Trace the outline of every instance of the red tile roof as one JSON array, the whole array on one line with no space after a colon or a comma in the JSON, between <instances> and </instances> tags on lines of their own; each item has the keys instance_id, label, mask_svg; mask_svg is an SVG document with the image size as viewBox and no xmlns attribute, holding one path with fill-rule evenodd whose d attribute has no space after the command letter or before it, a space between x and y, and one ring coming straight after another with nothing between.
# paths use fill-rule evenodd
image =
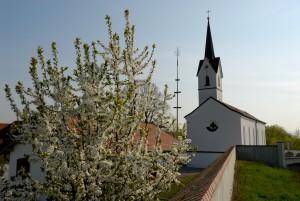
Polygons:
<instances>
[{"instance_id":1,"label":"red tile roof","mask_svg":"<svg viewBox=\"0 0 300 201\"><path fill-rule=\"evenodd\" d=\"M178 142L178 140L169 134L163 131L160 134L161 145L163 150L166 151L171 149L172 142L173 143ZM156 126L152 124L148 124L147 126L150 130L148 136L148 150L150 151L152 150L155 143L155 139L157 126ZM4 123L0 123L0 131L10 124ZM135 141L139 139L139 134L138 132L135 136Z\"/></svg>"},{"instance_id":2,"label":"red tile roof","mask_svg":"<svg viewBox=\"0 0 300 201\"><path fill-rule=\"evenodd\" d=\"M7 123L0 123L0 130L4 129L4 128L10 124Z\"/></svg>"},{"instance_id":3,"label":"red tile roof","mask_svg":"<svg viewBox=\"0 0 300 201\"><path fill-rule=\"evenodd\" d=\"M178 140L169 134L163 131L160 134L161 146L164 151L171 150L171 145L176 142L178 142ZM150 130L148 136L148 150L150 151L152 150L154 145L155 145L155 139L157 126L156 126L152 124L148 124L147 126ZM138 132L135 136L135 140L139 139L139 134Z\"/></svg>"}]
</instances>

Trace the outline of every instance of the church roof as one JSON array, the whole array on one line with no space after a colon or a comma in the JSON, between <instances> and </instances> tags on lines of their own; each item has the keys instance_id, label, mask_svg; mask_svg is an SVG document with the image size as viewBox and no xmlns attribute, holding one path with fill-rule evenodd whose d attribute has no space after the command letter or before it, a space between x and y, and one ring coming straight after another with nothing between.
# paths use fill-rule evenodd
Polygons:
<instances>
[{"instance_id":1,"label":"church roof","mask_svg":"<svg viewBox=\"0 0 300 201\"><path fill-rule=\"evenodd\" d=\"M215 57L212 38L210 27L209 18L208 19L207 32L206 39L205 52L204 59L202 60L200 60L197 73L197 76L199 72L206 57L208 59L212 67L216 73L218 72L218 68L220 63L220 57ZM223 78L223 75L222 76Z\"/></svg>"},{"instance_id":2,"label":"church roof","mask_svg":"<svg viewBox=\"0 0 300 201\"><path fill-rule=\"evenodd\" d=\"M220 57L217 57L213 59L209 59L209 62L216 73L218 72L218 68L220 63L221 62ZM201 68L204 61L205 60L200 60L197 73L197 76ZM223 75L222 76L223 78Z\"/></svg>"},{"instance_id":3,"label":"church roof","mask_svg":"<svg viewBox=\"0 0 300 201\"><path fill-rule=\"evenodd\" d=\"M215 100L215 101L224 106L230 110L239 114L245 117L261 123L266 124L266 123L258 119L252 115L245 111L237 108L228 104L218 100L212 97L209 98L201 104L195 109L190 113L185 116L186 117L190 115L199 108L211 99Z\"/></svg>"},{"instance_id":4,"label":"church roof","mask_svg":"<svg viewBox=\"0 0 300 201\"><path fill-rule=\"evenodd\" d=\"M211 33L209 19L208 17L208 21L207 32L206 39L205 54L205 58L212 59L214 59L215 58L213 44Z\"/></svg>"},{"instance_id":5,"label":"church roof","mask_svg":"<svg viewBox=\"0 0 300 201\"><path fill-rule=\"evenodd\" d=\"M266 123L258 119L252 115L245 111L237 108L235 107L220 101L217 100L215 100L219 102L225 106L229 109L233 111L242 115L243 116L256 121L260 122L264 124L266 124Z\"/></svg>"}]
</instances>

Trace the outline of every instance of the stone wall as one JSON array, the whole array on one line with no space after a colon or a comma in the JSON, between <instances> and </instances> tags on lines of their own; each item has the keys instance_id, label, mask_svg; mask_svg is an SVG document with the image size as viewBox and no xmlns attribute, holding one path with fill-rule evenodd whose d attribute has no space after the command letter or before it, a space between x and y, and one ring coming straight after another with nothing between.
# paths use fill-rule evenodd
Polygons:
<instances>
[{"instance_id":1,"label":"stone wall","mask_svg":"<svg viewBox=\"0 0 300 201\"><path fill-rule=\"evenodd\" d=\"M234 175L234 169L236 157L236 152L235 147L231 147L222 155L218 158L210 165L196 176L196 178L187 185L184 189L177 193L174 197L169 200L173 201L180 201L184 200L189 201L230 201L231 199L233 185Z\"/></svg>"},{"instance_id":2,"label":"stone wall","mask_svg":"<svg viewBox=\"0 0 300 201\"><path fill-rule=\"evenodd\" d=\"M226 152L219 157L210 165L197 175L194 180L189 183L186 187L177 193L174 197L169 200L173 201L230 201L231 199L233 184L234 180L234 176L235 160L247 160L254 161L262 163L273 166L285 167L284 150L284 142L279 142L274 146L264 146L238 145L234 147L229 148Z\"/></svg>"},{"instance_id":3,"label":"stone wall","mask_svg":"<svg viewBox=\"0 0 300 201\"><path fill-rule=\"evenodd\" d=\"M237 160L244 160L253 161L266 164L271 166L284 167L285 167L284 158L284 143L282 142L278 142L277 145L271 146L252 146L246 145L248 146L241 145L237 145L236 148L236 156Z\"/></svg>"}]
</instances>

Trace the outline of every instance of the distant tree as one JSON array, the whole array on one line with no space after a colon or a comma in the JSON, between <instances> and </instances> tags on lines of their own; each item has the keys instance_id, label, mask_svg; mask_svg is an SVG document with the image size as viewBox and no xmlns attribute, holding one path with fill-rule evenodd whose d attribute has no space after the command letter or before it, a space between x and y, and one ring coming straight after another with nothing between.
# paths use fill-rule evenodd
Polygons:
<instances>
[{"instance_id":1,"label":"distant tree","mask_svg":"<svg viewBox=\"0 0 300 201\"><path fill-rule=\"evenodd\" d=\"M148 107L145 110L145 116L144 123L152 123L160 127L161 128L170 126L170 119L172 118L172 114L170 112L170 107L168 103L169 100L173 98L173 95L169 94L168 93L168 87L169 86L165 85L164 93L161 93L159 89L156 84L152 83L149 85L145 85L142 87L138 89L138 93L143 94L143 96L141 100L137 99L135 103L136 107L144 107L143 104L144 104L142 100L146 98L149 103ZM128 86L124 90L128 90ZM164 116L163 118L161 117Z\"/></svg>"},{"instance_id":2,"label":"distant tree","mask_svg":"<svg viewBox=\"0 0 300 201\"><path fill-rule=\"evenodd\" d=\"M294 136L298 138L299 140L300 138L300 129L298 128L297 128L294 133Z\"/></svg>"},{"instance_id":3,"label":"distant tree","mask_svg":"<svg viewBox=\"0 0 300 201\"><path fill-rule=\"evenodd\" d=\"M175 117L173 117L170 122L170 126L168 126L168 132L173 136L177 138L181 138L185 139L187 135L187 125L186 123L180 124L179 123L178 130L177 132L177 122Z\"/></svg>"},{"instance_id":4,"label":"distant tree","mask_svg":"<svg viewBox=\"0 0 300 201\"><path fill-rule=\"evenodd\" d=\"M149 102L149 106L148 107L145 111L145 118L144 122L147 123L157 123L158 118L157 113L158 109L159 111L161 106L162 106L163 96L158 87L153 83L149 84L151 85L146 85L142 88L140 88L139 92L143 94L147 98Z\"/></svg>"},{"instance_id":5,"label":"distant tree","mask_svg":"<svg viewBox=\"0 0 300 201\"><path fill-rule=\"evenodd\" d=\"M290 141L292 144L291 149L300 149L300 139L296 136L288 132L282 127L278 125L272 125L270 126L266 126L266 144L269 145L277 145L275 144L279 141L285 142L285 147L287 150L287 144L286 142Z\"/></svg>"},{"instance_id":6,"label":"distant tree","mask_svg":"<svg viewBox=\"0 0 300 201\"><path fill-rule=\"evenodd\" d=\"M145 118L144 123L150 123L154 124L159 127L164 129L170 134L176 138L180 137L181 139L185 139L186 137L186 123L184 123L181 127L180 124L177 132L177 128L176 119L171 113L170 110L170 106L167 101L171 99L175 96L173 95L168 94L168 87L169 86L165 85L164 93L162 94L156 84L152 83L150 85L146 85L143 87L139 89L139 93L144 94L144 98L147 98L149 102L149 106L146 108L145 113ZM140 105L142 103L140 103L136 105Z\"/></svg>"},{"instance_id":7,"label":"distant tree","mask_svg":"<svg viewBox=\"0 0 300 201\"><path fill-rule=\"evenodd\" d=\"M159 192L168 188L172 182L176 182L180 165L185 163L191 158L183 155L189 147L188 140L182 140L173 145L170 152L164 154L160 142L160 129L157 129L155 144L152 151L147 150L147 141L148 129L140 125L145 119L145 112L152 103L146 95L154 93L150 88L152 75L156 64L152 59L153 52L146 47L141 51L134 47L134 39L135 27L129 24L129 12L125 10L124 50L120 44L120 36L113 32L110 17L106 17L108 27L109 39L108 46L99 41L92 42L91 46L87 44L83 44L78 37L75 42L77 67L72 76L67 74L67 67L59 67L58 54L56 44L52 44L53 59L45 62L43 49L39 47L37 51L39 57L31 59L30 72L33 84L32 88L25 88L21 82L16 85L16 92L20 98L23 108L19 109L12 96L10 87L6 85L5 89L7 98L18 119L22 122L19 131L20 135L15 137L18 142L32 147L33 154L26 156L31 163L39 162L45 175L45 181L39 181L32 178L29 174L23 173L7 180L1 180L1 195L7 200L35 200L45 194L49 200L154 200ZM166 102L170 97L165 88L160 110L150 114L163 124L168 120L165 111ZM149 65L151 66L149 74L140 76ZM139 140L135 140L134 136L139 130L140 136ZM40 73L38 73L38 65L40 65ZM139 92L143 89L144 93Z\"/></svg>"},{"instance_id":8,"label":"distant tree","mask_svg":"<svg viewBox=\"0 0 300 201\"><path fill-rule=\"evenodd\" d=\"M295 149L300 150L300 129L298 128L297 128L292 136L293 137L292 144L292 148Z\"/></svg>"},{"instance_id":9,"label":"distant tree","mask_svg":"<svg viewBox=\"0 0 300 201\"><path fill-rule=\"evenodd\" d=\"M282 127L278 125L272 125L270 126L266 126L266 141L267 145L274 145L279 141L287 141L289 138L289 133Z\"/></svg>"}]
</instances>

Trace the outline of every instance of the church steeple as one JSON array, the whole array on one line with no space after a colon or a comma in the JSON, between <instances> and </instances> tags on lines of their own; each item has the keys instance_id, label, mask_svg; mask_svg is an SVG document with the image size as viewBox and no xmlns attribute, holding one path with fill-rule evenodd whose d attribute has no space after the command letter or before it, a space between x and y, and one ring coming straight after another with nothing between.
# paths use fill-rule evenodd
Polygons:
<instances>
[{"instance_id":1,"label":"church steeple","mask_svg":"<svg viewBox=\"0 0 300 201\"><path fill-rule=\"evenodd\" d=\"M209 20L209 16L207 19L208 20L207 31L206 39L205 54L205 58L211 59L210 60L215 58L213 44L211 33Z\"/></svg>"},{"instance_id":2,"label":"church steeple","mask_svg":"<svg viewBox=\"0 0 300 201\"><path fill-rule=\"evenodd\" d=\"M208 15L207 21L208 19L207 29L204 60L200 60L197 72L198 82L199 105L201 104L209 98L212 97L220 101L222 101L222 80L223 76L221 62L220 57L215 57L212 38L210 26L209 16ZM209 10L208 13L209 14Z\"/></svg>"}]
</instances>

